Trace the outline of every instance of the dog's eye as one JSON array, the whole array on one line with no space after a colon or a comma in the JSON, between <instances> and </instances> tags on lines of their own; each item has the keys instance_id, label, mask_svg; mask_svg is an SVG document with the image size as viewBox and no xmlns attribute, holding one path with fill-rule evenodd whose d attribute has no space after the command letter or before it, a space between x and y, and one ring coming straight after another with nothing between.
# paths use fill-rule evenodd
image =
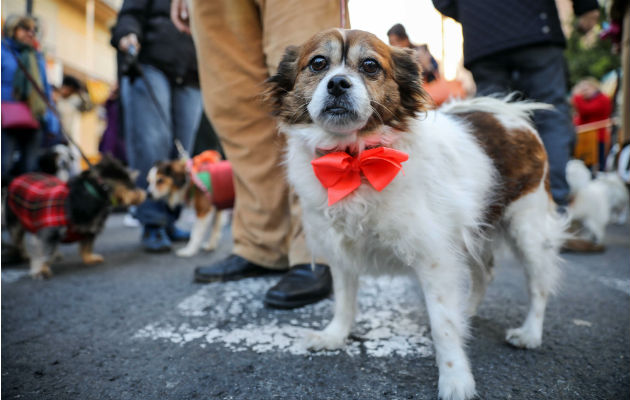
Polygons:
<instances>
[{"instance_id":1,"label":"dog's eye","mask_svg":"<svg viewBox=\"0 0 630 400\"><path fill-rule=\"evenodd\" d=\"M317 72L323 71L328 65L327 62L326 58L322 56L315 56L310 62L310 67L312 71Z\"/></svg>"},{"instance_id":2,"label":"dog's eye","mask_svg":"<svg viewBox=\"0 0 630 400\"><path fill-rule=\"evenodd\" d=\"M367 59L362 62L361 67L360 67L362 71L368 74L374 74L379 71L380 67L380 66L376 60L372 59Z\"/></svg>"},{"instance_id":3,"label":"dog's eye","mask_svg":"<svg viewBox=\"0 0 630 400\"><path fill-rule=\"evenodd\" d=\"M156 184L163 184L165 182L164 178L160 178L162 177L158 178L157 177Z\"/></svg>"}]
</instances>

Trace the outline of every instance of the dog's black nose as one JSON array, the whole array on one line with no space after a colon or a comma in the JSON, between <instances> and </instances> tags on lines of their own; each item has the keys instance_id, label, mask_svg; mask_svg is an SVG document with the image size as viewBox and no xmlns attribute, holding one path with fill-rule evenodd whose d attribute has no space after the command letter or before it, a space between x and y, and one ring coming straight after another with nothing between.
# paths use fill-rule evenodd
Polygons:
<instances>
[{"instance_id":1,"label":"dog's black nose","mask_svg":"<svg viewBox=\"0 0 630 400\"><path fill-rule=\"evenodd\" d=\"M328 93L332 95L337 97L345 93L352 85L348 78L343 75L336 75L331 78L328 83L327 86Z\"/></svg>"}]
</instances>

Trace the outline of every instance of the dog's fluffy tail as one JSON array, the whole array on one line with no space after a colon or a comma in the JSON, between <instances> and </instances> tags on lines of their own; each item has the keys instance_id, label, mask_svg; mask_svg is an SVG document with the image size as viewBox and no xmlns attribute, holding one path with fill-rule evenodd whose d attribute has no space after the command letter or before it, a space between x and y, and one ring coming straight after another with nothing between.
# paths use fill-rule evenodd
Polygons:
<instances>
[{"instance_id":1,"label":"dog's fluffy tail","mask_svg":"<svg viewBox=\"0 0 630 400\"><path fill-rule=\"evenodd\" d=\"M462 100L456 99L442 105L439 109L442 112L448 114L459 114L475 112L485 112L493 114L510 124L517 125L525 124L529 127L533 129L531 117L535 111L549 110L553 110L554 106L549 104L530 101L516 101L517 94L513 93L503 97L487 96L464 99Z\"/></svg>"}]
</instances>

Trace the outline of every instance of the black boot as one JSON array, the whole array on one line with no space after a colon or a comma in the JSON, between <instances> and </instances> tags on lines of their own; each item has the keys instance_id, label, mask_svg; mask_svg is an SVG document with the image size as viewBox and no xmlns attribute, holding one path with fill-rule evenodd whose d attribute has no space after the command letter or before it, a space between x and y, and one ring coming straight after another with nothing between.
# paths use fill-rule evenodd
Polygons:
<instances>
[{"instance_id":1,"label":"black boot","mask_svg":"<svg viewBox=\"0 0 630 400\"><path fill-rule=\"evenodd\" d=\"M261 266L249 261L237 255L233 254L227 258L208 266L199 266L195 269L194 278L195 282L206 283L222 281L230 281L239 280L245 278L271 274L279 272Z\"/></svg>"},{"instance_id":2,"label":"black boot","mask_svg":"<svg viewBox=\"0 0 630 400\"><path fill-rule=\"evenodd\" d=\"M317 302L329 296L332 290L332 277L328 266L320 264L315 264L312 269L311 264L301 264L293 267L285 274L277 284L268 290L264 299L265 305L269 307L287 309L296 308Z\"/></svg>"}]
</instances>

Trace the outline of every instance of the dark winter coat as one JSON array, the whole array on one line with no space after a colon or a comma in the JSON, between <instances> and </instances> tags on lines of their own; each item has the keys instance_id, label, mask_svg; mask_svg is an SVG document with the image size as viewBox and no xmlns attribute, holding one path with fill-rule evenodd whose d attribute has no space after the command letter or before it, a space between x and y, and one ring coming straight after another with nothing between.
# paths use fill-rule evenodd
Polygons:
<instances>
[{"instance_id":1,"label":"dark winter coat","mask_svg":"<svg viewBox=\"0 0 630 400\"><path fill-rule=\"evenodd\" d=\"M119 13L117 24L113 29L111 44L117 48L120 39L130 33L136 33L141 47L138 55L140 63L150 64L163 71L174 84L198 86L198 73L197 62L194 45L190 35L179 32L170 19L170 0L125 0Z\"/></svg>"},{"instance_id":2,"label":"dark winter coat","mask_svg":"<svg viewBox=\"0 0 630 400\"><path fill-rule=\"evenodd\" d=\"M464 43L464 62L465 66L478 59L501 51L530 45L547 44L565 46L566 42L561 26L554 0L433 0L434 7L443 14L456 20L462 24ZM573 6L575 15L579 16L587 12L598 8L597 0L573 0Z\"/></svg>"}]
</instances>

